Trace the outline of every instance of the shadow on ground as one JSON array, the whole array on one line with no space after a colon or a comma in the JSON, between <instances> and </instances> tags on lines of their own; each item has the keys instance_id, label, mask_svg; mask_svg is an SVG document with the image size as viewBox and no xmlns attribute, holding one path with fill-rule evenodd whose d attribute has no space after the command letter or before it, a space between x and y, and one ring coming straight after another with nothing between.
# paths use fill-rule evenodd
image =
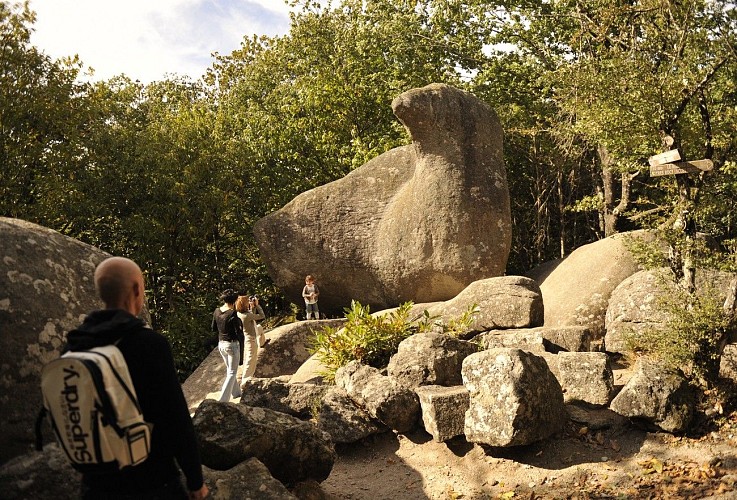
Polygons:
<instances>
[{"instance_id":1,"label":"shadow on ground","mask_svg":"<svg viewBox=\"0 0 737 500\"><path fill-rule=\"evenodd\" d=\"M396 453L400 446L398 436L390 432L368 437L361 442L348 445L335 445L338 456L330 476L320 485L329 498L336 500L374 500L395 498L399 491L419 500L425 500L429 498L423 491L423 478L415 469L407 465Z\"/></svg>"}]
</instances>

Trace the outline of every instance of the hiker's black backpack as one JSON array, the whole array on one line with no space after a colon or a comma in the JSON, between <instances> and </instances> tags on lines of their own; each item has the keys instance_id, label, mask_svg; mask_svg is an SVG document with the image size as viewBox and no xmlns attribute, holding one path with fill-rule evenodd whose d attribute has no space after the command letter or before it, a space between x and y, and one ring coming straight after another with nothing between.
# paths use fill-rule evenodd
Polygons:
<instances>
[{"instance_id":1,"label":"hiker's black backpack","mask_svg":"<svg viewBox=\"0 0 737 500\"><path fill-rule=\"evenodd\" d=\"M231 314L228 317L225 322L225 326L224 330L227 337L232 341L240 340L243 336L243 326L240 318L238 318L236 310L232 310Z\"/></svg>"},{"instance_id":2,"label":"hiker's black backpack","mask_svg":"<svg viewBox=\"0 0 737 500\"><path fill-rule=\"evenodd\" d=\"M48 416L60 446L76 469L84 473L102 472L136 465L144 461L149 455L151 443L151 426L144 421L127 365L120 350L113 344L81 351L70 351L45 365L42 370L41 381L44 408ZM37 423L37 447L40 448L40 419Z\"/></svg>"}]
</instances>

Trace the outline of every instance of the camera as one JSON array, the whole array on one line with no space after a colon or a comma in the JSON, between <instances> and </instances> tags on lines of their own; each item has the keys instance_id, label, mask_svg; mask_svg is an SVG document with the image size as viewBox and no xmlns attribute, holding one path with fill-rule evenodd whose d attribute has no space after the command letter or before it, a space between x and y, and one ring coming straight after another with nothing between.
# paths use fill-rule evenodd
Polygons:
<instances>
[{"instance_id":1,"label":"camera","mask_svg":"<svg viewBox=\"0 0 737 500\"><path fill-rule=\"evenodd\" d=\"M252 302L258 299L259 298L255 295L253 295L249 297L249 300Z\"/></svg>"}]
</instances>

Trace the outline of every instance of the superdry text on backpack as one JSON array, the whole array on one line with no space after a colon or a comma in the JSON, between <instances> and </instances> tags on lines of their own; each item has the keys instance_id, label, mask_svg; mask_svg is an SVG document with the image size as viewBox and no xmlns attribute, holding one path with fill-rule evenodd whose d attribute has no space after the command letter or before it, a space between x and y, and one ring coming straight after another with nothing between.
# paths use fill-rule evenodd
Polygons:
<instances>
[{"instance_id":1,"label":"superdry text on backpack","mask_svg":"<svg viewBox=\"0 0 737 500\"><path fill-rule=\"evenodd\" d=\"M149 455L151 439L151 426L144 421L125 360L118 348L112 344L83 351L70 351L44 366L41 376L41 383L44 405L59 443L74 467L81 472L96 472L136 465L144 461Z\"/></svg>"}]
</instances>

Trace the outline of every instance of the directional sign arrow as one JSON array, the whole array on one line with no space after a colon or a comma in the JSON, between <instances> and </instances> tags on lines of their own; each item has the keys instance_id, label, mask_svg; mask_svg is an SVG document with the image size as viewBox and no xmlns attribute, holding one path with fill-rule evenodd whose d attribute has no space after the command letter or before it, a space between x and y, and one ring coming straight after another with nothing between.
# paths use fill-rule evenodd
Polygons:
<instances>
[{"instance_id":1,"label":"directional sign arrow","mask_svg":"<svg viewBox=\"0 0 737 500\"><path fill-rule=\"evenodd\" d=\"M698 173L702 171L709 171L713 170L713 164L712 160L704 159L705 160L683 161L678 161L671 163L667 163L651 166L650 171L650 177L688 173Z\"/></svg>"},{"instance_id":2,"label":"directional sign arrow","mask_svg":"<svg viewBox=\"0 0 737 500\"><path fill-rule=\"evenodd\" d=\"M652 156L648 159L648 161L651 167L659 165L674 162L682 159L678 149L673 149L660 154Z\"/></svg>"}]
</instances>

